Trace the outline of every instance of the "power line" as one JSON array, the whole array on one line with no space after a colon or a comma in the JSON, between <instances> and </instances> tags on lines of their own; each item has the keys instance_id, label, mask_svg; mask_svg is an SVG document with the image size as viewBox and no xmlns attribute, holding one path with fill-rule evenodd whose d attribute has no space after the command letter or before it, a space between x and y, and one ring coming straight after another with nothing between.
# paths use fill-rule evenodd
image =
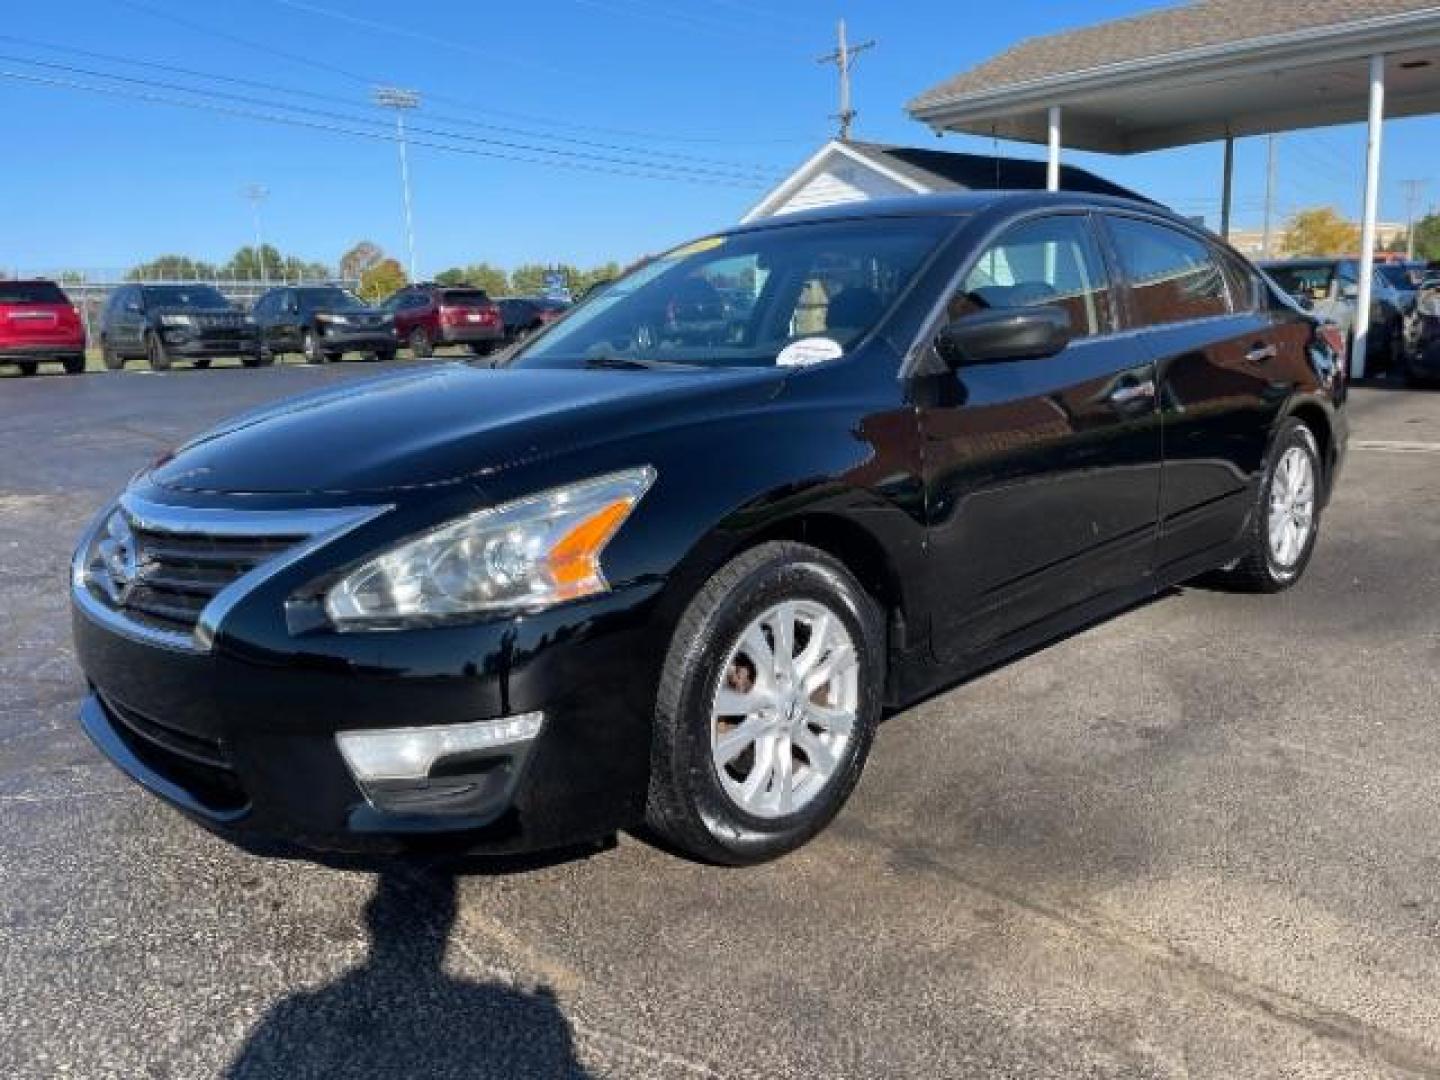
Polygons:
<instances>
[{"instance_id":1,"label":"power line","mask_svg":"<svg viewBox=\"0 0 1440 1080\"><path fill-rule=\"evenodd\" d=\"M201 100L187 101L148 92L4 69L0 69L0 77L33 85L76 90L296 127L376 141L394 142L394 134L338 126L314 120L263 112ZM499 160L574 169L604 174L755 190L764 185L719 177L691 176L660 171L640 163L631 168L607 166L599 163L565 160L547 160L494 150L487 150L411 138L412 145L453 153Z\"/></svg>"},{"instance_id":2,"label":"power line","mask_svg":"<svg viewBox=\"0 0 1440 1080\"><path fill-rule=\"evenodd\" d=\"M662 142L701 144L755 145L789 143L812 143L814 138L799 135L761 139L743 139L673 134L612 127L501 109L438 93L422 85L418 87L431 100L470 109L477 112L544 126ZM272 59L279 58L307 68L321 70L367 87L374 83L376 76L350 70L305 54L291 52L187 18L138 0L113 0L118 3L158 19L171 22L201 34L215 37L264 54Z\"/></svg>"},{"instance_id":3,"label":"power line","mask_svg":"<svg viewBox=\"0 0 1440 1080\"><path fill-rule=\"evenodd\" d=\"M537 154L672 174L761 181L760 177L728 170L686 165L674 165L661 161L635 160L582 151L564 150L538 145L464 134L428 127L414 127L416 133L454 141L472 143L520 153ZM375 125L374 119L214 90L196 88L164 81L146 79L0 53L0 60L16 62L46 69L207 98L230 101L351 124Z\"/></svg>"},{"instance_id":4,"label":"power line","mask_svg":"<svg viewBox=\"0 0 1440 1080\"><path fill-rule=\"evenodd\" d=\"M136 59L0 34L0 41L117 64L182 75L188 77L280 93L350 107L354 106L353 100L336 95L293 87L286 87L263 81L203 71L171 64ZM532 131L524 128L487 123L469 118L429 113L434 121L578 146L713 165L739 172L765 176L769 171L766 167L666 150L657 150Z\"/></svg>"}]
</instances>

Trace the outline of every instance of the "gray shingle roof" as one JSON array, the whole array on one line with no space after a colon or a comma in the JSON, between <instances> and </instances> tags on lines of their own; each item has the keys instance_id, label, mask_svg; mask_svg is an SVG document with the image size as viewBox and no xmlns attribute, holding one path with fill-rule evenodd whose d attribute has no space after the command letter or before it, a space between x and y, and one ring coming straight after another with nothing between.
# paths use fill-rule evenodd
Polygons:
<instances>
[{"instance_id":1,"label":"gray shingle roof","mask_svg":"<svg viewBox=\"0 0 1440 1080\"><path fill-rule=\"evenodd\" d=\"M845 144L857 152L910 178L933 192L957 190L1042 190L1046 185L1046 163L1042 161L907 147L851 140ZM1063 190L1116 196L1147 201L1153 201L1082 168L1062 164L1060 182Z\"/></svg>"},{"instance_id":2,"label":"gray shingle roof","mask_svg":"<svg viewBox=\"0 0 1440 1080\"><path fill-rule=\"evenodd\" d=\"M933 87L909 102L911 110L957 95L1092 70L1114 64L1212 46L1241 43L1262 38L1440 7L1434 0L1197 0L1191 3L1067 32L1024 40L997 56Z\"/></svg>"}]
</instances>

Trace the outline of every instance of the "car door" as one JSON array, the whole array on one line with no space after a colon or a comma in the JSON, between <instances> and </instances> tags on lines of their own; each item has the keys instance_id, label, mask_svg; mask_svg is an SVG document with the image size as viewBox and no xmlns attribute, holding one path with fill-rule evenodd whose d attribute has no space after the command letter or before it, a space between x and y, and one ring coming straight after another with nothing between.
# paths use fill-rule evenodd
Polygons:
<instances>
[{"instance_id":1,"label":"car door","mask_svg":"<svg viewBox=\"0 0 1440 1080\"><path fill-rule=\"evenodd\" d=\"M293 352L300 351L303 347L303 316L297 290L290 288L282 290L276 304L272 333L272 348L276 351Z\"/></svg>"},{"instance_id":2,"label":"car door","mask_svg":"<svg viewBox=\"0 0 1440 1080\"><path fill-rule=\"evenodd\" d=\"M1164 444L1157 574L1172 581L1188 563L1213 561L1215 552L1234 542L1246 522L1268 443L1269 431L1286 392L1278 381L1304 346L1293 320L1275 320L1247 266L1197 231L1154 219L1109 213L1103 217L1122 274L1121 307L1126 325L1136 331L1155 367Z\"/></svg>"},{"instance_id":3,"label":"car door","mask_svg":"<svg viewBox=\"0 0 1440 1080\"><path fill-rule=\"evenodd\" d=\"M1088 212L1033 217L1009 226L964 269L948 304L951 320L982 310L1051 304L1068 313L1073 339L1057 356L963 366L932 388L918 407L926 479L935 649L940 660L952 662L1043 635L1046 624L1102 597L1118 598L1143 585L1153 556L1160 469L1160 439L1153 366L1134 336L1117 332L1112 272Z\"/></svg>"},{"instance_id":4,"label":"car door","mask_svg":"<svg viewBox=\"0 0 1440 1080\"><path fill-rule=\"evenodd\" d=\"M144 290L138 286L132 286L127 289L120 307L117 340L121 351L131 354L144 353Z\"/></svg>"}]
</instances>

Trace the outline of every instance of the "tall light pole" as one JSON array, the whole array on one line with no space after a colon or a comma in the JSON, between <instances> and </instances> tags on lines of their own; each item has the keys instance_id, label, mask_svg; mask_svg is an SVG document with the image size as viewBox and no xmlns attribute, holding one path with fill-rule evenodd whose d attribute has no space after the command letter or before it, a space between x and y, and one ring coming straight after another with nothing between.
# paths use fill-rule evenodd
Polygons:
<instances>
[{"instance_id":1,"label":"tall light pole","mask_svg":"<svg viewBox=\"0 0 1440 1080\"><path fill-rule=\"evenodd\" d=\"M409 258L409 279L414 282L417 276L411 195L404 116L406 110L418 108L420 104L419 92L391 86L380 86L375 88L372 96L375 104L381 107L396 110L397 136L403 193L405 221Z\"/></svg>"},{"instance_id":2,"label":"tall light pole","mask_svg":"<svg viewBox=\"0 0 1440 1080\"><path fill-rule=\"evenodd\" d=\"M835 65L839 73L839 112L833 117L839 121L839 140L844 141L849 139L852 125L857 114L852 105L851 88L851 70L858 55L874 47L876 43L873 39L854 46L847 45L846 23L841 19L838 24L838 45L835 50L817 59L818 63Z\"/></svg>"},{"instance_id":3,"label":"tall light pole","mask_svg":"<svg viewBox=\"0 0 1440 1080\"><path fill-rule=\"evenodd\" d=\"M241 193L251 203L254 230L256 258L259 268L262 287L268 287L268 274L265 263L261 222L261 204L269 196L269 189L262 184L249 184Z\"/></svg>"}]
</instances>

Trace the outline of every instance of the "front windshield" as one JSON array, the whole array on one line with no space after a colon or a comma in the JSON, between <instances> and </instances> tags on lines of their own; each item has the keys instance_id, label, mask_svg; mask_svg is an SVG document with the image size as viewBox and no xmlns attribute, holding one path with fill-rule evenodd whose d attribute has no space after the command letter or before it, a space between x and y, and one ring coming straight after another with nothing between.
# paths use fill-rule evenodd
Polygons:
<instances>
[{"instance_id":1,"label":"front windshield","mask_svg":"<svg viewBox=\"0 0 1440 1080\"><path fill-rule=\"evenodd\" d=\"M365 302L349 291L336 287L311 287L297 289L300 305L308 310L321 308L329 310L342 310L366 308Z\"/></svg>"},{"instance_id":2,"label":"front windshield","mask_svg":"<svg viewBox=\"0 0 1440 1080\"><path fill-rule=\"evenodd\" d=\"M1391 263L1378 266L1379 273L1391 286L1399 290L1406 291L1416 288L1408 268L1402 264Z\"/></svg>"},{"instance_id":3,"label":"front windshield","mask_svg":"<svg viewBox=\"0 0 1440 1080\"><path fill-rule=\"evenodd\" d=\"M774 365L789 344L805 339L829 339L810 355L841 356L874 328L946 233L953 219L915 218L873 218L777 227L699 240L652 260L592 296L515 358L514 366L571 367L607 363L652 363L733 367Z\"/></svg>"},{"instance_id":4,"label":"front windshield","mask_svg":"<svg viewBox=\"0 0 1440 1080\"><path fill-rule=\"evenodd\" d=\"M143 293L147 306L157 308L165 307L219 309L230 308L230 304L218 290L210 286L144 286Z\"/></svg>"}]
</instances>

